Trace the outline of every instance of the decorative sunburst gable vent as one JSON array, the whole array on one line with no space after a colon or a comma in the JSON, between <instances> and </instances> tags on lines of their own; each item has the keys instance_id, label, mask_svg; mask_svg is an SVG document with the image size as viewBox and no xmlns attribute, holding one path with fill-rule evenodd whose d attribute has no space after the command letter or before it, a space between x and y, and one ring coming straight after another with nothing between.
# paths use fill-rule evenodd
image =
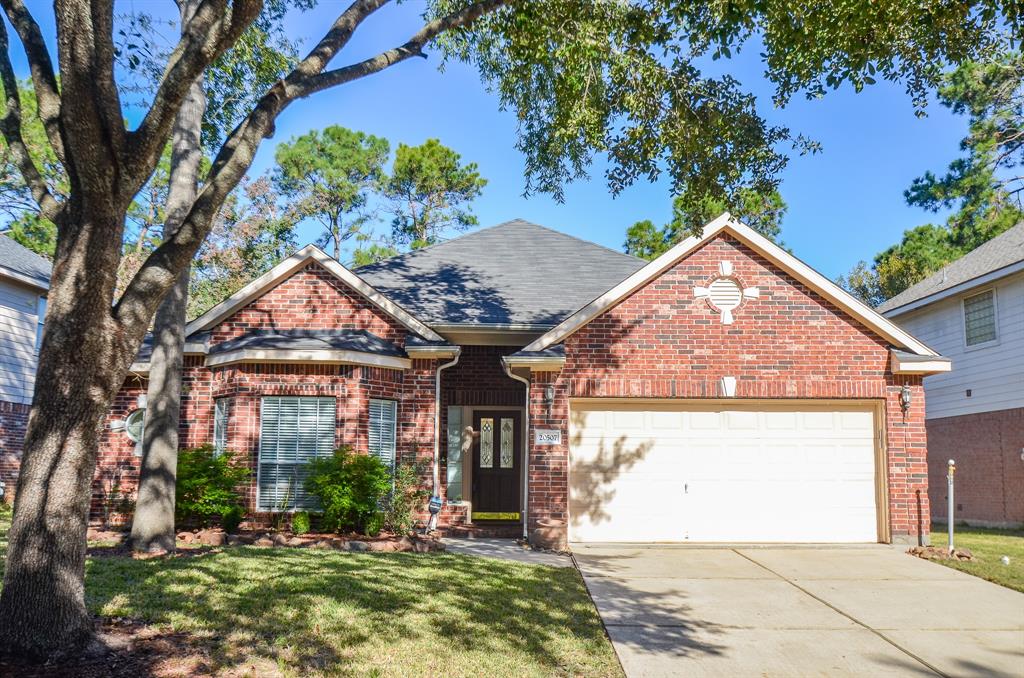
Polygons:
<instances>
[{"instance_id":1,"label":"decorative sunburst gable vent","mask_svg":"<svg viewBox=\"0 0 1024 678\"><path fill-rule=\"evenodd\" d=\"M699 286L694 287L694 297L706 299L710 307L720 313L722 324L732 324L734 318L733 311L740 307L744 300L758 298L761 292L758 287L742 287L741 283L733 276L733 267L730 261L722 261L719 265L719 276L713 279L707 287Z\"/></svg>"}]
</instances>

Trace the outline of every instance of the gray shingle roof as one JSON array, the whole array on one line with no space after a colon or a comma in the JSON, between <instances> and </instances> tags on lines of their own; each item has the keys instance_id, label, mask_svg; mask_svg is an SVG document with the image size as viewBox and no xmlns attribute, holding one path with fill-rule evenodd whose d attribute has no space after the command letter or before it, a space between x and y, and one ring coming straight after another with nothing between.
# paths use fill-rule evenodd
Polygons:
<instances>
[{"instance_id":1,"label":"gray shingle roof","mask_svg":"<svg viewBox=\"0 0 1024 678\"><path fill-rule=\"evenodd\" d=\"M648 262L523 220L513 220L442 243L359 268L356 273L388 297L428 324L520 324L552 326L608 290Z\"/></svg>"},{"instance_id":2,"label":"gray shingle roof","mask_svg":"<svg viewBox=\"0 0 1024 678\"><path fill-rule=\"evenodd\" d=\"M49 288L50 275L52 266L50 261L19 244L7 236L0 235L0 273L9 272L20 278L26 279L44 288Z\"/></svg>"},{"instance_id":3,"label":"gray shingle roof","mask_svg":"<svg viewBox=\"0 0 1024 678\"><path fill-rule=\"evenodd\" d=\"M876 310L881 313L885 313L1017 263L1024 261L1024 221L978 247L945 267L936 273L883 303Z\"/></svg>"},{"instance_id":4,"label":"gray shingle roof","mask_svg":"<svg viewBox=\"0 0 1024 678\"><path fill-rule=\"evenodd\" d=\"M386 340L365 330L264 330L251 331L237 338L220 343L210 348L209 354L214 355L229 351L243 349L259 349L318 350L331 349L356 351L380 355L406 357L404 351Z\"/></svg>"}]
</instances>

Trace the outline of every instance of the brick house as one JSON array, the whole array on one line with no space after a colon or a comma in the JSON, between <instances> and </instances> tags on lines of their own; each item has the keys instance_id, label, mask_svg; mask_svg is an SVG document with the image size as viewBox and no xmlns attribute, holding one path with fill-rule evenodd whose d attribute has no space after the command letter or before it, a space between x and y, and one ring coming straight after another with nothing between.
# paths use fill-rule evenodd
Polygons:
<instances>
[{"instance_id":1,"label":"brick house","mask_svg":"<svg viewBox=\"0 0 1024 678\"><path fill-rule=\"evenodd\" d=\"M879 306L879 311L953 360L957 368L953 373L937 375L924 381L927 398L926 425L930 441L929 474L932 517L941 522L947 521L947 460L956 460L955 519L979 525L1007 527L1024 525L1024 223L1020 223Z\"/></svg>"},{"instance_id":2,"label":"brick house","mask_svg":"<svg viewBox=\"0 0 1024 678\"><path fill-rule=\"evenodd\" d=\"M444 500L439 527L525 535L540 524L567 524L571 541L656 541L915 542L927 540L929 513L923 375L950 369L948 361L752 230L724 215L651 263L523 221L513 221L352 271L310 245L189 324L181 432L183 446L207 443L241 454L253 470L248 509L257 515L310 504L301 487L304 461L346 443L392 463L420 463L425 484ZM127 419L137 437L143 414L148 356L143 349L110 415L97 474L94 508L98 513L114 488L133 488L138 472L136 446L121 425Z\"/></svg>"}]
</instances>

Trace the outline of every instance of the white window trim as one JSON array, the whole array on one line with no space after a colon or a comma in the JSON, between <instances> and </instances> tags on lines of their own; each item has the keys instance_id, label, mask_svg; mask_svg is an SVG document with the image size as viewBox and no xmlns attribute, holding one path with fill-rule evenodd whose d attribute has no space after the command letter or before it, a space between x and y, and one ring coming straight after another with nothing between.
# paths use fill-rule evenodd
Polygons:
<instances>
[{"instance_id":1,"label":"white window trim","mask_svg":"<svg viewBox=\"0 0 1024 678\"><path fill-rule=\"evenodd\" d=\"M392 439L394 446L391 452L392 457L391 470L393 476L398 466L398 422L399 414L398 401L394 399L382 398L370 398L368 402L367 413L367 438L368 448L367 452L375 457L380 458L374 450L370 449L369 441L370 433L372 429L372 423L370 411L370 406L373 402L388 403L391 407L393 412L392 423Z\"/></svg>"},{"instance_id":2,"label":"white window trim","mask_svg":"<svg viewBox=\"0 0 1024 678\"><path fill-rule=\"evenodd\" d=\"M47 297L45 295L37 297L36 310L37 322L36 327L35 350L37 356L41 349L47 305Z\"/></svg>"},{"instance_id":3,"label":"white window trim","mask_svg":"<svg viewBox=\"0 0 1024 678\"><path fill-rule=\"evenodd\" d=\"M230 423L230 397L219 397L214 399L213 447L215 457L227 451L228 430ZM222 404L225 409L224 420L221 426L218 415L218 405ZM220 449L218 446L218 438L223 437L224 444Z\"/></svg>"},{"instance_id":4,"label":"white window trim","mask_svg":"<svg viewBox=\"0 0 1024 678\"><path fill-rule=\"evenodd\" d=\"M264 399L269 398L329 398L334 400L335 421L333 446L337 446L337 427L338 423L337 412L337 398L333 396L300 396L285 395L281 396L271 395L260 395L260 412L257 420L260 432L257 442L256 459L256 491L255 512L260 513L293 513L308 510L294 505L294 499L292 508L283 511L265 510L261 508L261 491L260 493L262 470L262 428L264 412Z\"/></svg>"},{"instance_id":5,"label":"white window trim","mask_svg":"<svg viewBox=\"0 0 1024 678\"><path fill-rule=\"evenodd\" d=\"M965 351L973 351L999 345L1000 341L998 298L997 292L995 287L989 287L981 290L974 291L969 295L964 296L961 300L960 304L961 310L961 324L962 338ZM967 331L966 300L988 293L992 292L993 318L995 338L986 342L973 344L968 343Z\"/></svg>"}]
</instances>

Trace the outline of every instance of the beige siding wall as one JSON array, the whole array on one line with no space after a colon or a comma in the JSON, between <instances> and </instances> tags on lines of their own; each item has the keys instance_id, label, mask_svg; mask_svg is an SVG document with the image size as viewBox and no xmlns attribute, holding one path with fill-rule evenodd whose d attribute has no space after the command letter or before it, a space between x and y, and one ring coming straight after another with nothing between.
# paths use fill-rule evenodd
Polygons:
<instances>
[{"instance_id":1,"label":"beige siding wall","mask_svg":"<svg viewBox=\"0 0 1024 678\"><path fill-rule=\"evenodd\" d=\"M36 365L36 350L37 314L39 290L4 279L0 279L0 400L19 403L31 403Z\"/></svg>"},{"instance_id":2,"label":"beige siding wall","mask_svg":"<svg viewBox=\"0 0 1024 678\"><path fill-rule=\"evenodd\" d=\"M1024 274L1018 274L938 302L893 319L916 337L953 361L952 372L927 377L924 381L926 392L927 418L931 419L1024 407ZM964 335L963 299L991 287L995 289L998 339L994 344L967 348ZM965 395L969 388L972 396Z\"/></svg>"}]
</instances>

